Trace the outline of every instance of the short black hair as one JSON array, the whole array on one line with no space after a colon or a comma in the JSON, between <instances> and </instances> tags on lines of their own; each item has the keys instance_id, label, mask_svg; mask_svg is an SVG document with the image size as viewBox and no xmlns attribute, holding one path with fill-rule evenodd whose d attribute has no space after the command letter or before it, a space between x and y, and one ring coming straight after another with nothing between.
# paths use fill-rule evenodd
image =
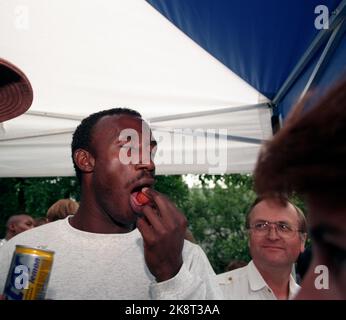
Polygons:
<instances>
[{"instance_id":1,"label":"short black hair","mask_svg":"<svg viewBox=\"0 0 346 320\"><path fill-rule=\"evenodd\" d=\"M90 115L86 118L82 120L78 126L73 134L71 146L72 155L72 159L74 166L75 171L79 182L81 183L82 172L76 164L74 160L74 152L78 149L82 149L86 150L90 152L90 146L93 128L100 118L107 116L119 116L124 115L142 118L141 114L134 110L126 108L112 108L94 113Z\"/></svg>"}]
</instances>

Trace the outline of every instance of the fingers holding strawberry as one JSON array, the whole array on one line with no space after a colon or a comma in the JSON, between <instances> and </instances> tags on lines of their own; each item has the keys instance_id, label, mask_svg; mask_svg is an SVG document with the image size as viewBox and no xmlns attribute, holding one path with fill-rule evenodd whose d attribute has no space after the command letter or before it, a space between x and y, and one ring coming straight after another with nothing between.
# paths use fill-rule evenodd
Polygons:
<instances>
[{"instance_id":1,"label":"fingers holding strawberry","mask_svg":"<svg viewBox=\"0 0 346 320\"><path fill-rule=\"evenodd\" d=\"M152 274L156 277L157 281L165 281L175 276L179 271L183 263L182 256L182 252L187 224L186 218L167 197L160 193L151 189L145 188L141 191L151 200L146 203L153 205L144 205L143 210L143 217L139 218L137 222L137 226L142 235L144 243L144 254L147 265Z\"/></svg>"}]
</instances>

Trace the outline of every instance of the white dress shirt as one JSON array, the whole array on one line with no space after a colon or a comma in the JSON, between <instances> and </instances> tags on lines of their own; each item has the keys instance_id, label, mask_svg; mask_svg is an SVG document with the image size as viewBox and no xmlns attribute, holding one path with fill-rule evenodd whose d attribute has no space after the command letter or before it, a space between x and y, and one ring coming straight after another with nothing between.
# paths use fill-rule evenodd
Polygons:
<instances>
[{"instance_id":1,"label":"white dress shirt","mask_svg":"<svg viewBox=\"0 0 346 320\"><path fill-rule=\"evenodd\" d=\"M278 300L274 293L265 281L256 267L252 260L251 260L247 266L224 273L217 275L217 280L224 295L224 299L231 300ZM289 299L292 299L299 291L300 287L291 275L289 282Z\"/></svg>"}]
</instances>

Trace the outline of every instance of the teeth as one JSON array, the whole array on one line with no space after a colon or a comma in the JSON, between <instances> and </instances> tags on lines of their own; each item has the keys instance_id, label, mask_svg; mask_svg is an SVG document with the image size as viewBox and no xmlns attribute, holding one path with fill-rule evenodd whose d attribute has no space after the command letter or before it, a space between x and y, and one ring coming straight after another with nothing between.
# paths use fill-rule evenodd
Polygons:
<instances>
[{"instance_id":1,"label":"teeth","mask_svg":"<svg viewBox=\"0 0 346 320\"><path fill-rule=\"evenodd\" d=\"M150 188L150 186L148 185L142 185L140 186L139 186L133 189L132 193L135 192L143 191L141 190L144 188Z\"/></svg>"}]
</instances>

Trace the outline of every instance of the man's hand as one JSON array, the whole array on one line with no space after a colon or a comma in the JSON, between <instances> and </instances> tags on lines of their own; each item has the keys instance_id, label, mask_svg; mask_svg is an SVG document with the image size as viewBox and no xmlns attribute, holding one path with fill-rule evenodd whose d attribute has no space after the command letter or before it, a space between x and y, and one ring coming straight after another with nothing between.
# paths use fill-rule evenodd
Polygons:
<instances>
[{"instance_id":1,"label":"man's hand","mask_svg":"<svg viewBox=\"0 0 346 320\"><path fill-rule=\"evenodd\" d=\"M142 235L144 243L144 254L146 263L151 273L156 277L156 281L161 282L169 279L175 276L179 271L183 263L182 252L187 224L186 218L167 197L151 189L143 189L144 193L148 195L152 201L153 206L145 205L143 209L144 216L138 219L137 226Z\"/></svg>"}]
</instances>

